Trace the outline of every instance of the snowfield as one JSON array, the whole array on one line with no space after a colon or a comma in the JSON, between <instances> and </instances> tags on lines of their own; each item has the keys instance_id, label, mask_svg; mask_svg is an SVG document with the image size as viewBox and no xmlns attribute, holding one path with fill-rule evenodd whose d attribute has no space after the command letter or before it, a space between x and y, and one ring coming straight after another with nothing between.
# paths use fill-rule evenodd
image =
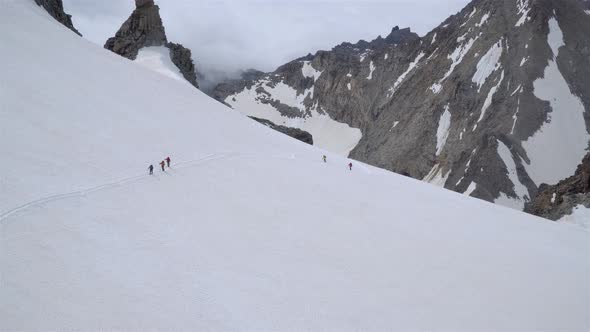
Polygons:
<instances>
[{"instance_id":1,"label":"snowfield","mask_svg":"<svg viewBox=\"0 0 590 332\"><path fill-rule=\"evenodd\" d=\"M524 164L528 174L537 185L544 183L555 184L573 174L587 152L588 142L590 138L585 126L584 117L584 106L580 98L573 94L559 69L556 61L561 47L565 45L564 38L557 19L553 18L549 20L549 33L547 41L555 57L551 58L542 78L538 79L534 82L534 94L541 100L549 101L552 109L548 116L548 120L535 134L522 144L530 160L529 164ZM553 153L547 153L548 149Z\"/></svg>"},{"instance_id":2,"label":"snowfield","mask_svg":"<svg viewBox=\"0 0 590 332\"><path fill-rule=\"evenodd\" d=\"M277 133L216 102L184 82L136 65L72 34L31 1L0 1L0 45L11 45L0 52L0 148L5 162L0 165L0 330L129 330L266 331L503 330L588 330L590 326L590 254L588 229L572 224L558 224L461 195L356 162L350 172L346 167L348 160ZM147 176L148 163L156 164L170 154L173 168ZM326 165L321 160L322 154L329 156Z\"/></svg>"}]
</instances>

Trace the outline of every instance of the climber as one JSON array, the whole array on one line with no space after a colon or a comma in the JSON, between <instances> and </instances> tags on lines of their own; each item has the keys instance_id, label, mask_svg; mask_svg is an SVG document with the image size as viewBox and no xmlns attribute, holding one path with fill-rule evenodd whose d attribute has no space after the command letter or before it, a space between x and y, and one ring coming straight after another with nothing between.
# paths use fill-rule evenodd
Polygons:
<instances>
[{"instance_id":1,"label":"climber","mask_svg":"<svg viewBox=\"0 0 590 332\"><path fill-rule=\"evenodd\" d=\"M149 172L149 175L153 175L154 166L152 165L151 164L148 168Z\"/></svg>"},{"instance_id":2,"label":"climber","mask_svg":"<svg viewBox=\"0 0 590 332\"><path fill-rule=\"evenodd\" d=\"M327 163L327 159L326 155L323 155L323 162L326 163Z\"/></svg>"},{"instance_id":3,"label":"climber","mask_svg":"<svg viewBox=\"0 0 590 332\"><path fill-rule=\"evenodd\" d=\"M170 169L170 165L171 161L170 157L167 157L165 160L167 164L167 165Z\"/></svg>"},{"instance_id":4,"label":"climber","mask_svg":"<svg viewBox=\"0 0 590 332\"><path fill-rule=\"evenodd\" d=\"M166 165L165 161L161 161L160 164L162 171L165 171L165 165Z\"/></svg>"},{"instance_id":5,"label":"climber","mask_svg":"<svg viewBox=\"0 0 590 332\"><path fill-rule=\"evenodd\" d=\"M352 163L349 163L348 166L351 171L352 169L352 165L353 167Z\"/></svg>"}]
</instances>

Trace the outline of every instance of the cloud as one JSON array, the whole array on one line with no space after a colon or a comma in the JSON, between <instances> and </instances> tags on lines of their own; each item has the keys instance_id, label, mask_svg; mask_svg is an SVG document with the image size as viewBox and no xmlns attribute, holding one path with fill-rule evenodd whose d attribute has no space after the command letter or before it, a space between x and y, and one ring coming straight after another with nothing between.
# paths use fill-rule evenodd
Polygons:
<instances>
[{"instance_id":1,"label":"cloud","mask_svg":"<svg viewBox=\"0 0 590 332\"><path fill-rule=\"evenodd\" d=\"M467 0L255 0L155 0L161 9L161 13L170 41L181 43L190 48L199 69L209 75L221 77L243 69L254 68L268 72L297 57L323 49L329 49L344 41L355 42L360 39L371 40L379 35L386 36L393 26L410 27L420 35L425 34L467 4ZM73 16L74 24L88 39L101 45L115 33L134 8L134 0L64 0L64 6Z\"/></svg>"}]
</instances>

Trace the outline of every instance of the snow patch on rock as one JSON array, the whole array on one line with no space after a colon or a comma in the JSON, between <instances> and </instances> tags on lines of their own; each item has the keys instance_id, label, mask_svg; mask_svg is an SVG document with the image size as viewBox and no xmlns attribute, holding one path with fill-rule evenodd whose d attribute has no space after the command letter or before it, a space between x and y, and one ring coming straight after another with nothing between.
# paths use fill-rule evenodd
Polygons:
<instances>
[{"instance_id":1,"label":"snow patch on rock","mask_svg":"<svg viewBox=\"0 0 590 332\"><path fill-rule=\"evenodd\" d=\"M310 61L304 61L303 64L302 69L302 73L304 77L309 78L313 78L315 83L320 76L321 76L322 72L317 70L312 66Z\"/></svg>"},{"instance_id":2,"label":"snow patch on rock","mask_svg":"<svg viewBox=\"0 0 590 332\"><path fill-rule=\"evenodd\" d=\"M425 55L425 53L421 52L409 65L407 70L399 76L395 83L393 87L389 89L389 97L392 97L403 82L409 73L413 71L417 66L421 60Z\"/></svg>"},{"instance_id":3,"label":"snow patch on rock","mask_svg":"<svg viewBox=\"0 0 590 332\"><path fill-rule=\"evenodd\" d=\"M528 15L529 15L530 9L529 0L518 0L517 5L517 13L520 17L515 26L518 27L522 26L524 24L530 19Z\"/></svg>"},{"instance_id":4,"label":"snow patch on rock","mask_svg":"<svg viewBox=\"0 0 590 332\"><path fill-rule=\"evenodd\" d=\"M436 149L437 147L436 153L437 157L441 153L444 147L449 136L450 129L451 125L451 114L449 110L449 105L447 104L444 111L439 120L439 123L437 131L437 144Z\"/></svg>"},{"instance_id":5,"label":"snow patch on rock","mask_svg":"<svg viewBox=\"0 0 590 332\"><path fill-rule=\"evenodd\" d=\"M559 52L559 48L565 45L562 32L556 19L552 17L549 21L550 31L548 37L548 42L555 56L549 63L544 73L544 77L538 79L533 83L535 96L550 103L552 111L548 115L548 119L536 133L522 144L531 162L524 165L532 180L538 185L542 183L555 184L573 174L586 153L586 149L590 138L586 129L584 118L585 109L580 99L571 92L567 83L559 70L555 57Z\"/></svg>"},{"instance_id":6,"label":"snow patch on rock","mask_svg":"<svg viewBox=\"0 0 590 332\"><path fill-rule=\"evenodd\" d=\"M483 86L490 75L494 72L501 67L500 59L502 55L503 51L502 43L502 39L489 49L487 53L481 58L477 65L477 70L472 79L473 82L476 83L480 91L482 86Z\"/></svg>"},{"instance_id":7,"label":"snow patch on rock","mask_svg":"<svg viewBox=\"0 0 590 332\"><path fill-rule=\"evenodd\" d=\"M482 121L486 113L486 112L491 105L493 101L493 97L498 90L504 79L504 71L502 71L501 76L499 83L495 86L491 88L487 96L481 111L480 116L477 121L478 124ZM476 123L474 130L478 127Z\"/></svg>"},{"instance_id":8,"label":"snow patch on rock","mask_svg":"<svg viewBox=\"0 0 590 332\"><path fill-rule=\"evenodd\" d=\"M529 193L527 188L519 180L517 172L517 166L513 158L512 152L510 150L502 141L498 141L498 145L497 152L506 167L509 179L513 184L513 190L517 197L508 197L506 193L501 193L500 197L494 202L501 205L522 210L524 209L525 204L529 199Z\"/></svg>"},{"instance_id":9,"label":"snow patch on rock","mask_svg":"<svg viewBox=\"0 0 590 332\"><path fill-rule=\"evenodd\" d=\"M473 38L468 41L455 49L447 58L452 61L452 63L449 69L446 73L441 80L441 82L447 79L453 72L458 65L462 62L464 58L471 49L475 42L480 36Z\"/></svg>"},{"instance_id":10,"label":"snow patch on rock","mask_svg":"<svg viewBox=\"0 0 590 332\"><path fill-rule=\"evenodd\" d=\"M371 61L370 64L370 72L367 78L367 80L372 80L373 76L373 74L376 68L373 61Z\"/></svg>"},{"instance_id":11,"label":"snow patch on rock","mask_svg":"<svg viewBox=\"0 0 590 332\"><path fill-rule=\"evenodd\" d=\"M436 164L431 170L429 174L422 180L429 183L440 187L444 187L450 174L451 170L449 170L445 173L443 175L443 170L440 164Z\"/></svg>"},{"instance_id":12,"label":"snow patch on rock","mask_svg":"<svg viewBox=\"0 0 590 332\"><path fill-rule=\"evenodd\" d=\"M482 27L486 22L487 24L488 18L489 20L490 15L491 14L487 13L483 15L479 23L476 24L477 27Z\"/></svg>"},{"instance_id":13,"label":"snow patch on rock","mask_svg":"<svg viewBox=\"0 0 590 332\"><path fill-rule=\"evenodd\" d=\"M430 88L430 89L434 94L438 94L442 89L442 85L439 83L434 83Z\"/></svg>"},{"instance_id":14,"label":"snow patch on rock","mask_svg":"<svg viewBox=\"0 0 590 332\"><path fill-rule=\"evenodd\" d=\"M471 182L467 189L466 190L463 194L467 196L470 196L477 188L477 184L475 182Z\"/></svg>"}]
</instances>

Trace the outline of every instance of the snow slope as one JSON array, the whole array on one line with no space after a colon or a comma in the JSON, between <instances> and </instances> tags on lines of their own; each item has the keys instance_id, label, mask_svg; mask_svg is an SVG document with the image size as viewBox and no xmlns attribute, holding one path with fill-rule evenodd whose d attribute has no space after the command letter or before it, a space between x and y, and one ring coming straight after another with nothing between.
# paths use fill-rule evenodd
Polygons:
<instances>
[{"instance_id":1,"label":"snow slope","mask_svg":"<svg viewBox=\"0 0 590 332\"><path fill-rule=\"evenodd\" d=\"M587 330L590 326L588 230L574 225L552 223L358 163L348 172L345 159L283 136L229 109L182 82L147 70L81 39L57 23L30 1L0 2L0 45L11 45L0 52L0 149L5 161L0 168L0 330L480 330ZM152 177L145 175L148 162L156 163L170 153L174 168ZM328 154L328 164L321 163L321 154Z\"/></svg>"},{"instance_id":2,"label":"snow slope","mask_svg":"<svg viewBox=\"0 0 590 332\"><path fill-rule=\"evenodd\" d=\"M164 46L154 46L152 47L147 47L140 49L135 62L147 68L159 73L178 80L186 82L180 71L172 61L170 57L170 50Z\"/></svg>"}]
</instances>

